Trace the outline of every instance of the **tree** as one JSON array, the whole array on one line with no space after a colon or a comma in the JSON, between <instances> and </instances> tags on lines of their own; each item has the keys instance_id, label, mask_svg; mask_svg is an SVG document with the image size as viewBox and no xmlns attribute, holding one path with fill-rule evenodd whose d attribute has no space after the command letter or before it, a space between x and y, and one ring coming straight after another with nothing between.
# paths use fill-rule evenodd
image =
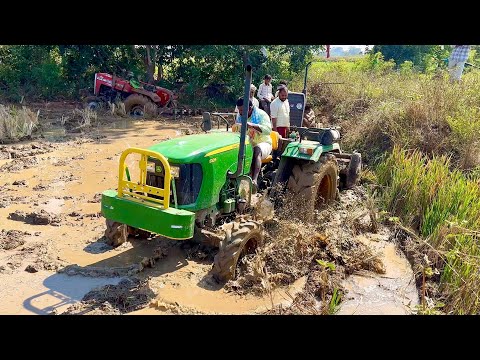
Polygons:
<instances>
[{"instance_id":1,"label":"tree","mask_svg":"<svg viewBox=\"0 0 480 360\"><path fill-rule=\"evenodd\" d=\"M448 48L443 48L439 45L375 45L372 50L373 53L381 52L384 56L385 60L393 59L398 66L405 61L410 61L421 70L424 70L430 64L432 59L440 63L443 58L448 56Z\"/></svg>"}]
</instances>

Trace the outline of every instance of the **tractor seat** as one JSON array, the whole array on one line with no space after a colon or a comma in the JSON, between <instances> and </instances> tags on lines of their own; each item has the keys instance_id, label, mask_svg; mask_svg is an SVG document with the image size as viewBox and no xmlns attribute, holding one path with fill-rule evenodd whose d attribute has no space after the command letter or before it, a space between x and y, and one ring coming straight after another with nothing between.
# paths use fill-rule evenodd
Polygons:
<instances>
[{"instance_id":1,"label":"tractor seat","mask_svg":"<svg viewBox=\"0 0 480 360\"><path fill-rule=\"evenodd\" d=\"M272 152L278 149L279 141L280 136L278 132L272 131L271 131L270 135L272 142ZM268 157L262 160L262 164L264 164L268 163L273 160L273 158L271 154Z\"/></svg>"}]
</instances>

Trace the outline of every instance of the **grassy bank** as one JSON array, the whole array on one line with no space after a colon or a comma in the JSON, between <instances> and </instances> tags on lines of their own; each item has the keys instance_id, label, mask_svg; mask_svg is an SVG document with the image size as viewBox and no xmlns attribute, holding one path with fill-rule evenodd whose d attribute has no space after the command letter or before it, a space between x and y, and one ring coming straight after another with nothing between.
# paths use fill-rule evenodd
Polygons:
<instances>
[{"instance_id":1,"label":"grassy bank","mask_svg":"<svg viewBox=\"0 0 480 360\"><path fill-rule=\"evenodd\" d=\"M461 84L451 84L445 69L437 68L425 73L417 73L409 63L402 64L399 69L394 69L394 64L374 55L352 62L340 61L313 63L309 78L308 100L314 107L318 119L325 125L342 126L343 146L348 150L360 150L368 167L373 170L380 189L377 198L384 209L410 229L420 241L415 251L422 253L425 262L422 273L436 284L437 291L426 291L425 296L446 304L442 309L445 313L474 314L480 312L480 263L479 258L480 194L478 176L479 172L480 106L480 72L467 68ZM300 77L290 84L295 91L302 88Z\"/></svg>"},{"instance_id":2,"label":"grassy bank","mask_svg":"<svg viewBox=\"0 0 480 360\"><path fill-rule=\"evenodd\" d=\"M480 72L467 69L461 84L450 84L446 70L441 67L427 74L415 72L410 63L402 64L398 70L394 70L394 64L373 56L363 58L355 62L342 61L313 63L310 73L307 90L308 97L307 101L313 104L318 120L327 125L332 124L342 126L344 146L350 149L357 149L363 153L366 161L370 163L380 162L384 152L396 146L419 150L428 156L445 154L452 157L451 164L464 170L473 170L480 162L476 150L480 136ZM302 89L303 79L299 77L289 86L295 90Z\"/></svg>"}]
</instances>

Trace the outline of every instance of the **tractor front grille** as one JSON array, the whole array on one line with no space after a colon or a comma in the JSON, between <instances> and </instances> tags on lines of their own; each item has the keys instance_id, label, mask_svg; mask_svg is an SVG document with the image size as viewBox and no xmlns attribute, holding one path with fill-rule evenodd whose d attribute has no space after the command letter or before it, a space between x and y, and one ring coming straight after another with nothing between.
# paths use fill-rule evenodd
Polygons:
<instances>
[{"instance_id":1,"label":"tractor front grille","mask_svg":"<svg viewBox=\"0 0 480 360\"><path fill-rule=\"evenodd\" d=\"M175 186L177 197L177 201L178 205L188 205L196 202L201 187L203 176L201 164L171 164L172 166L176 166L180 168L179 177L175 178ZM164 170L160 161L156 159L149 159L149 162L155 162L155 172L147 172L147 185L162 188L164 187ZM173 188L171 185L170 204L175 204L173 194ZM148 195L154 197L158 197L154 195Z\"/></svg>"}]
</instances>

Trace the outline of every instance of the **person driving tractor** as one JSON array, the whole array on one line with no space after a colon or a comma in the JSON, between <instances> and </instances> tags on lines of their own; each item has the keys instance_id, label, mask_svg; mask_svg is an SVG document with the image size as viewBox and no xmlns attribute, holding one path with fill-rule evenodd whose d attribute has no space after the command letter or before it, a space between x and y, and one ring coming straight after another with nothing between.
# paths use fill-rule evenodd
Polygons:
<instances>
[{"instance_id":1,"label":"person driving tractor","mask_svg":"<svg viewBox=\"0 0 480 360\"><path fill-rule=\"evenodd\" d=\"M257 180L262 164L262 160L268 157L272 151L272 141L270 136L272 129L269 115L264 111L257 107L254 107L252 102L250 99L247 120L247 130L253 150L253 155L250 175L255 188L258 188ZM236 132L240 132L241 128L241 117L243 114L243 98L239 98L236 103L240 115L232 127L232 131Z\"/></svg>"}]
</instances>

